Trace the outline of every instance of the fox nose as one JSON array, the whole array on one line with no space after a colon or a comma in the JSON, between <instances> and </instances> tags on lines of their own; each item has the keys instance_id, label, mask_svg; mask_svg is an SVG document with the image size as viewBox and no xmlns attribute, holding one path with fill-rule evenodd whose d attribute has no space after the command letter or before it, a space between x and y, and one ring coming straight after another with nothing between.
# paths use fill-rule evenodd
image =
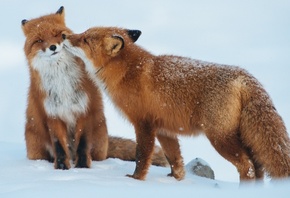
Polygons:
<instances>
[{"instance_id":1,"label":"fox nose","mask_svg":"<svg viewBox=\"0 0 290 198\"><path fill-rule=\"evenodd\" d=\"M57 47L55 46L57 45L52 45L48 48L52 51L55 51Z\"/></svg>"}]
</instances>

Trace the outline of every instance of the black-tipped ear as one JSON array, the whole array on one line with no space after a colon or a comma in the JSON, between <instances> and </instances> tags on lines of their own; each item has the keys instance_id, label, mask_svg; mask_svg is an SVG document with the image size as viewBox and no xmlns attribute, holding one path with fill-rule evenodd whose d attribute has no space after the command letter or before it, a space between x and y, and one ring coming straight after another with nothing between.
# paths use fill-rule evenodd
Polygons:
<instances>
[{"instance_id":1,"label":"black-tipped ear","mask_svg":"<svg viewBox=\"0 0 290 198\"><path fill-rule=\"evenodd\" d=\"M56 14L62 14L64 9L64 7L62 6L57 10Z\"/></svg>"},{"instance_id":2,"label":"black-tipped ear","mask_svg":"<svg viewBox=\"0 0 290 198\"><path fill-rule=\"evenodd\" d=\"M28 21L29 20L23 19L21 22L22 25L25 25Z\"/></svg>"},{"instance_id":3,"label":"black-tipped ear","mask_svg":"<svg viewBox=\"0 0 290 198\"><path fill-rule=\"evenodd\" d=\"M134 42L136 42L140 36L142 32L139 30L127 30L127 32L129 36L132 40Z\"/></svg>"}]
</instances>

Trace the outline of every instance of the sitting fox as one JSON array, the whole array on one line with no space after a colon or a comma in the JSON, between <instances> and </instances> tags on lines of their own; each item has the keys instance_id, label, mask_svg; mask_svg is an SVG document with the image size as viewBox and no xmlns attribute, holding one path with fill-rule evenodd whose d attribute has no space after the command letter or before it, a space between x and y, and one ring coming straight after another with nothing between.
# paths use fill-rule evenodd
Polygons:
<instances>
[{"instance_id":1,"label":"sitting fox","mask_svg":"<svg viewBox=\"0 0 290 198\"><path fill-rule=\"evenodd\" d=\"M96 83L103 87L113 102L128 118L135 128L137 144L136 153L136 169L131 177L137 179L144 180L147 173L153 151L156 135L171 166L171 175L180 180L184 178L184 168L177 136L181 135L192 136L204 133L210 141L212 145L223 157L231 162L237 168L241 180L250 180L261 179L266 171L274 178L288 177L290 173L290 141L284 124L267 93L260 83L253 76L243 69L233 66L222 65L178 56L165 55L155 56L135 44L127 33L125 29L110 27L101 27L99 28L92 28L81 34L68 35L64 43L67 50L80 57L85 63L85 68L94 78Z\"/></svg>"},{"instance_id":2,"label":"sitting fox","mask_svg":"<svg viewBox=\"0 0 290 198\"><path fill-rule=\"evenodd\" d=\"M135 160L135 153L136 143L130 140L126 139L108 136L102 101L102 97L100 91L88 76L82 60L63 48L64 33L72 33L72 31L65 26L64 15L64 10L62 6L55 14L51 14L30 20L22 20L22 28L26 38L24 49L29 66L30 78L30 84L28 96L28 104L26 112L26 120L25 135L27 151L27 155L29 159L42 159L52 161L56 169L70 169L70 160L74 160L75 167L90 167L92 160L103 160L109 157L114 157L130 161ZM155 159L152 164L166 166L167 162L162 150L156 147ZM133 33L128 31L127 33L135 42L139 37L134 37Z\"/></svg>"}]
</instances>

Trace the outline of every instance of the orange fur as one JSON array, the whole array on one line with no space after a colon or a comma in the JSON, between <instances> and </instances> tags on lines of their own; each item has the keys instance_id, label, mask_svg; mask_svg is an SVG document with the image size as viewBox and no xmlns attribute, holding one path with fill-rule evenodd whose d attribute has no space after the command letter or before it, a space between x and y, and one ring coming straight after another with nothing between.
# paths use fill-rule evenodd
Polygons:
<instances>
[{"instance_id":1,"label":"orange fur","mask_svg":"<svg viewBox=\"0 0 290 198\"><path fill-rule=\"evenodd\" d=\"M132 160L135 155L136 142L126 139L108 136L106 122L104 114L101 93L94 83L88 76L85 70L83 61L66 50L62 46L64 34L73 32L65 26L63 6L56 13L47 15L27 21L28 20L22 20L22 28L26 38L24 49L29 66L30 78L30 84L28 96L28 104L26 112L26 120L25 135L27 150L27 155L29 159L42 159L53 161L56 169L66 169L70 168L70 159L73 159L76 167L90 167L92 160L103 160L109 157L114 157L126 160ZM162 151L155 154L159 161L155 161L157 165L166 166L166 160Z\"/></svg>"},{"instance_id":2,"label":"orange fur","mask_svg":"<svg viewBox=\"0 0 290 198\"><path fill-rule=\"evenodd\" d=\"M133 124L135 128L137 142L136 155L136 168L134 174L128 176L143 180L147 174L156 135L171 166L171 175L179 180L184 177L183 161L181 155L177 135L196 135L200 133L204 133L218 152L226 159L236 166L242 180L250 180L261 179L265 171L275 178L288 177L290 173L290 141L281 117L277 113L269 96L259 82L245 70L238 67L216 64L183 57L165 55L155 56L134 44L126 33L124 29L109 27L102 27L98 28L92 28L81 34L69 35L64 43L67 49L79 57L85 62L87 70L95 76L95 81L103 87L116 106L122 111Z\"/></svg>"}]
</instances>

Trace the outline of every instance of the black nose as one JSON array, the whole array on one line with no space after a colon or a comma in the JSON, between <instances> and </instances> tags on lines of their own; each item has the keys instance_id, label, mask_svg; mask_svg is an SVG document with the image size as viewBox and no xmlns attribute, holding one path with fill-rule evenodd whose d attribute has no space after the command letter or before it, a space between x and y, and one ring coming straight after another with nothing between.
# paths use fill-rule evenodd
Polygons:
<instances>
[{"instance_id":1,"label":"black nose","mask_svg":"<svg viewBox=\"0 0 290 198\"><path fill-rule=\"evenodd\" d=\"M57 47L55 46L57 45L52 45L48 48L52 51L55 51Z\"/></svg>"}]
</instances>

